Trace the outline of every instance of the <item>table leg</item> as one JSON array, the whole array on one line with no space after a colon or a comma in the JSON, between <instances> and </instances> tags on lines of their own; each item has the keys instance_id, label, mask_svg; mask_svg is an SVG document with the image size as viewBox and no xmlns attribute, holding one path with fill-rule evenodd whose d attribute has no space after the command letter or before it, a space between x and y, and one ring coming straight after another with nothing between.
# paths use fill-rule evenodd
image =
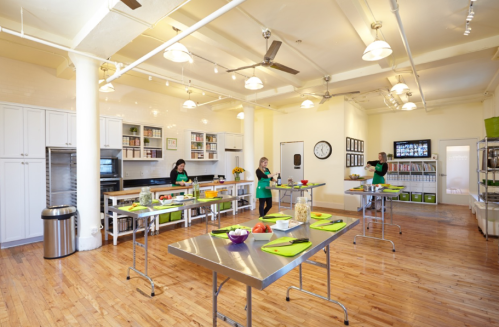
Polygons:
<instances>
[{"instance_id":1,"label":"table leg","mask_svg":"<svg viewBox=\"0 0 499 327\"><path fill-rule=\"evenodd\" d=\"M293 206L293 191L290 191L290 208L288 209L292 210Z\"/></svg>"},{"instance_id":2,"label":"table leg","mask_svg":"<svg viewBox=\"0 0 499 327\"><path fill-rule=\"evenodd\" d=\"M212 314L213 326L217 326L217 281L217 272L215 271L213 271L213 279L212 298L213 303Z\"/></svg>"},{"instance_id":3,"label":"table leg","mask_svg":"<svg viewBox=\"0 0 499 327\"><path fill-rule=\"evenodd\" d=\"M392 222L388 223L384 223L384 225L395 226L397 226L399 229L399 234L402 234L401 226L396 224L393 224L393 197L390 197L390 221ZM370 223L375 224L379 224L378 222L374 221L370 221L367 225L367 227L365 228L369 229L369 225ZM388 198L385 199L388 200Z\"/></svg>"},{"instance_id":4,"label":"table leg","mask_svg":"<svg viewBox=\"0 0 499 327\"><path fill-rule=\"evenodd\" d=\"M109 225L108 216L108 199L109 199L108 195L104 195L104 226L105 230L104 235L105 233L105 240L108 240L108 231Z\"/></svg>"},{"instance_id":5,"label":"table leg","mask_svg":"<svg viewBox=\"0 0 499 327\"><path fill-rule=\"evenodd\" d=\"M118 233L118 217L117 219L118 214L115 212L113 212L113 245L115 246L117 245ZM116 206L117 204L117 200L115 197L113 200L113 206Z\"/></svg>"},{"instance_id":6,"label":"table leg","mask_svg":"<svg viewBox=\"0 0 499 327\"><path fill-rule=\"evenodd\" d=\"M252 325L252 293L251 286L246 285L247 299L247 327L251 327Z\"/></svg>"},{"instance_id":7,"label":"table leg","mask_svg":"<svg viewBox=\"0 0 499 327\"><path fill-rule=\"evenodd\" d=\"M218 208L217 213L218 225L218 229L220 229L221 219L220 207L220 203L217 204Z\"/></svg>"},{"instance_id":8,"label":"table leg","mask_svg":"<svg viewBox=\"0 0 499 327\"><path fill-rule=\"evenodd\" d=\"M311 206L310 204L311 210L312 212L313 210L313 188L311 188L310 191L311 198L310 202L311 200Z\"/></svg>"}]
</instances>

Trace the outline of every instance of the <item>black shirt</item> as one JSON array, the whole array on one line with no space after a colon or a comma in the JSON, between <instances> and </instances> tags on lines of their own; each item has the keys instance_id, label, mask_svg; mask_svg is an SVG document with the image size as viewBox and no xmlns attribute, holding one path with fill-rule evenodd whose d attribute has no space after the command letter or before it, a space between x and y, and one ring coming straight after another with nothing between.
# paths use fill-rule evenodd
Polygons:
<instances>
[{"instance_id":1,"label":"black shirt","mask_svg":"<svg viewBox=\"0 0 499 327\"><path fill-rule=\"evenodd\" d=\"M382 166L382 171L380 172L376 170L373 172L375 173L382 177L385 176L388 170L388 165L387 163L383 163ZM381 164L379 160L375 161L368 161L367 164L369 164L374 167L378 164Z\"/></svg>"},{"instance_id":2,"label":"black shirt","mask_svg":"<svg viewBox=\"0 0 499 327\"><path fill-rule=\"evenodd\" d=\"M264 179L268 179L269 177L263 172L259 169L256 170L256 175L258 179L259 180ZM268 168L264 168L266 169L264 170L270 174L270 172ZM273 177L271 177L270 180L273 180Z\"/></svg>"},{"instance_id":3,"label":"black shirt","mask_svg":"<svg viewBox=\"0 0 499 327\"><path fill-rule=\"evenodd\" d=\"M176 169L173 169L170 174L170 178L172 186L173 185L178 185L176 184L177 180L178 172ZM186 171L184 170L183 172L186 176L187 178L187 182L189 179L189 177Z\"/></svg>"}]
</instances>

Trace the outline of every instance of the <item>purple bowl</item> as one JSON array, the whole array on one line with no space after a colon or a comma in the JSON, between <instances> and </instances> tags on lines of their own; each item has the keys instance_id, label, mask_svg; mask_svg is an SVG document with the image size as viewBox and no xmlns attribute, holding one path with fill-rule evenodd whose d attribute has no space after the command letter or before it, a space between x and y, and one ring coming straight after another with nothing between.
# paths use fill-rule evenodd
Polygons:
<instances>
[{"instance_id":1,"label":"purple bowl","mask_svg":"<svg viewBox=\"0 0 499 327\"><path fill-rule=\"evenodd\" d=\"M220 184L222 184L226 181L222 180L224 181L219 181Z\"/></svg>"},{"instance_id":2,"label":"purple bowl","mask_svg":"<svg viewBox=\"0 0 499 327\"><path fill-rule=\"evenodd\" d=\"M233 243L238 244L242 243L248 238L249 234L249 232L245 235L231 235L228 233L227 232L228 237Z\"/></svg>"}]
</instances>

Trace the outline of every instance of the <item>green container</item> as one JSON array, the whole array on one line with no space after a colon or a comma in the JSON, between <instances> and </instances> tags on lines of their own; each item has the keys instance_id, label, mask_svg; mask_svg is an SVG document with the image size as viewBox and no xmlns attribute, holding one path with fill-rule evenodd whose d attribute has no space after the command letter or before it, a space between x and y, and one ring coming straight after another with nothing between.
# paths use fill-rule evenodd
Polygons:
<instances>
[{"instance_id":1,"label":"green container","mask_svg":"<svg viewBox=\"0 0 499 327\"><path fill-rule=\"evenodd\" d=\"M175 211L175 212L160 214L159 217L159 223L162 224L173 221L181 220L182 216L182 211Z\"/></svg>"},{"instance_id":2,"label":"green container","mask_svg":"<svg viewBox=\"0 0 499 327\"><path fill-rule=\"evenodd\" d=\"M424 197L424 202L427 203L436 203L436 195L434 194L425 194Z\"/></svg>"},{"instance_id":3,"label":"green container","mask_svg":"<svg viewBox=\"0 0 499 327\"><path fill-rule=\"evenodd\" d=\"M412 193L411 197L411 201L414 202L422 202L422 194L420 193Z\"/></svg>"},{"instance_id":4,"label":"green container","mask_svg":"<svg viewBox=\"0 0 499 327\"><path fill-rule=\"evenodd\" d=\"M224 202L226 203L221 203L220 205L220 209L221 211L226 210L228 210L232 208L232 202Z\"/></svg>"},{"instance_id":5,"label":"green container","mask_svg":"<svg viewBox=\"0 0 499 327\"><path fill-rule=\"evenodd\" d=\"M399 200L402 201L410 201L410 193L401 193L399 196Z\"/></svg>"},{"instance_id":6,"label":"green container","mask_svg":"<svg viewBox=\"0 0 499 327\"><path fill-rule=\"evenodd\" d=\"M486 119L485 120L485 124L486 134L488 138L498 138L499 136L499 117L494 117Z\"/></svg>"}]
</instances>

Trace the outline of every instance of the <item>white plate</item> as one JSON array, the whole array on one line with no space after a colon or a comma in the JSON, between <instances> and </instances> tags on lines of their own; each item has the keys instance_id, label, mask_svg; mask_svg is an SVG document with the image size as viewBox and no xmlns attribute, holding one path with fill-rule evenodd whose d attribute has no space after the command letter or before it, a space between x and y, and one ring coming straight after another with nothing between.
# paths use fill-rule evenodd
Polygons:
<instances>
[{"instance_id":1,"label":"white plate","mask_svg":"<svg viewBox=\"0 0 499 327\"><path fill-rule=\"evenodd\" d=\"M301 222L294 220L289 220L289 225L287 229L282 229L278 227L277 228L277 224L275 224L271 226L270 227L274 230L284 231L288 231L297 227L303 224L303 222Z\"/></svg>"}]
</instances>

